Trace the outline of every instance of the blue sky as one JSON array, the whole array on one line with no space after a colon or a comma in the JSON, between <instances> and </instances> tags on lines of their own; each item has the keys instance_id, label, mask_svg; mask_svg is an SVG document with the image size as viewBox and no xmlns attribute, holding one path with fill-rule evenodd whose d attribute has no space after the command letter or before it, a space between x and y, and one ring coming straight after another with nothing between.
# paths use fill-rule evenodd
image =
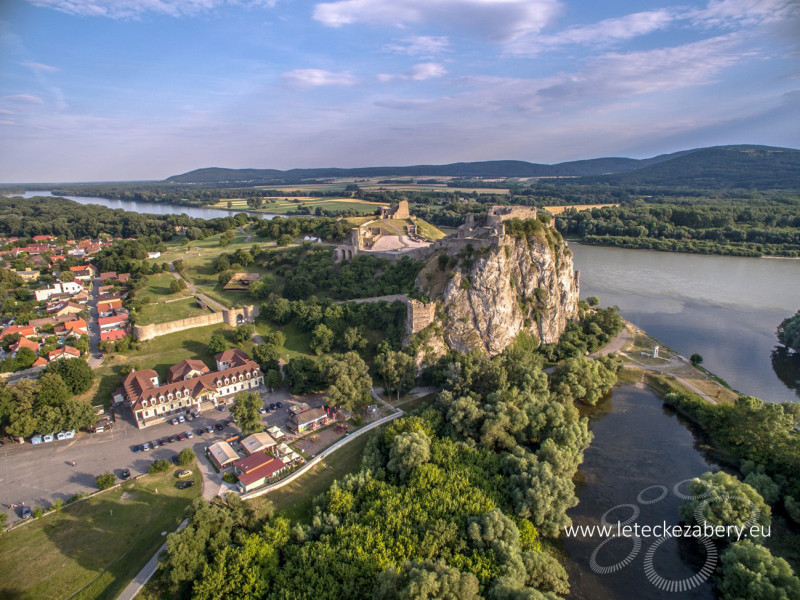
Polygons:
<instances>
[{"instance_id":1,"label":"blue sky","mask_svg":"<svg viewBox=\"0 0 800 600\"><path fill-rule=\"evenodd\" d=\"M0 13L0 182L98 181L156 179L206 166L271 168L396 165L502 159L550 163L603 156L646 157L693 147L747 142L800 148L800 4L795 0L642 0L638 2L569 0L141 0L1 0Z\"/></svg>"}]
</instances>

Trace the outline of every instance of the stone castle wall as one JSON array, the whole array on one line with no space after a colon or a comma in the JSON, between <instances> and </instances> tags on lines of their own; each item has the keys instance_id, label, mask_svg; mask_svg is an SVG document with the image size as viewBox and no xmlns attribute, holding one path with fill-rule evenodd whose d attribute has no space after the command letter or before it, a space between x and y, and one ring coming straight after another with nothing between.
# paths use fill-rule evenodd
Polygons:
<instances>
[{"instance_id":1,"label":"stone castle wall","mask_svg":"<svg viewBox=\"0 0 800 600\"><path fill-rule=\"evenodd\" d=\"M233 327L244 322L252 323L259 314L258 306L246 306L241 308L231 309L164 323L145 325L133 325L134 336L140 341L144 341L184 330L216 324L225 323Z\"/></svg>"},{"instance_id":2,"label":"stone castle wall","mask_svg":"<svg viewBox=\"0 0 800 600\"><path fill-rule=\"evenodd\" d=\"M414 299L407 300L407 310L406 335L412 335L421 331L430 325L434 321L435 315L436 304L432 302L427 304Z\"/></svg>"}]
</instances>

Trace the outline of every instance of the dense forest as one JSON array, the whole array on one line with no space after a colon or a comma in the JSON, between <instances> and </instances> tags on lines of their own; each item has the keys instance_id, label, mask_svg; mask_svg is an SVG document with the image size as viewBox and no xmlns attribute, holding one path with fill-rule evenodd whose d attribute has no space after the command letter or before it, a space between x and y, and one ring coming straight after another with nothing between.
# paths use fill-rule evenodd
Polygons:
<instances>
[{"instance_id":1,"label":"dense forest","mask_svg":"<svg viewBox=\"0 0 800 600\"><path fill-rule=\"evenodd\" d=\"M569 591L566 574L549 543L569 521L565 511L577 502L572 478L591 439L586 419L579 416L568 367L550 382L542 370L542 356L521 348L513 348L492 360L478 354L450 354L436 369L448 375L438 400L420 413L397 420L369 440L359 472L335 483L319 500L311 524L292 523L264 507L260 509L232 498L209 505L200 501L192 507L188 528L168 537L166 557L162 560L164 582L177 597L210 598L498 598L554 598ZM614 385L616 366L608 361L609 378L585 378L581 390L600 396Z\"/></svg>"}]
</instances>

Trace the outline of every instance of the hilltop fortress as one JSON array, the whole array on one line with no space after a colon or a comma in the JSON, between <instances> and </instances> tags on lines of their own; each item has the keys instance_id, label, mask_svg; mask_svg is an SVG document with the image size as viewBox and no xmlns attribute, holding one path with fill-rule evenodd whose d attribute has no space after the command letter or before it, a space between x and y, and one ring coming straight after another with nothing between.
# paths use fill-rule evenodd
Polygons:
<instances>
[{"instance_id":1,"label":"hilltop fortress","mask_svg":"<svg viewBox=\"0 0 800 600\"><path fill-rule=\"evenodd\" d=\"M368 253L394 260L398 260L405 256L415 260L426 259L438 250L444 249L457 251L470 245L474 248L485 247L492 244L496 245L505 234L504 222L513 219L533 219L537 217L536 207L518 206L492 206L482 224L476 224L474 215L469 214L464 224L458 227L457 233L435 241L429 240L419 235L417 230L416 217L410 215L407 201L402 199L397 206L382 208L379 218L367 222L353 229L348 243L337 245L334 250L334 258L336 262L348 261L358 254ZM400 231L396 221L405 220L404 228L408 231ZM397 235L386 235L387 225L396 231Z\"/></svg>"}]
</instances>

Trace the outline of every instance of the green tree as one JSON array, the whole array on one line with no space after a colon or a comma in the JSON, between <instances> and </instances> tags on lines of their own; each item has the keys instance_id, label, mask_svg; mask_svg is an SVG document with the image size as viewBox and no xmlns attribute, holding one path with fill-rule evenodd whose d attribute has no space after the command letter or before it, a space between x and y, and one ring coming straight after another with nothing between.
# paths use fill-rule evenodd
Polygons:
<instances>
[{"instance_id":1,"label":"green tree","mask_svg":"<svg viewBox=\"0 0 800 600\"><path fill-rule=\"evenodd\" d=\"M779 326L777 331L779 341L787 347L799 352L800 352L800 309L795 315L783 320Z\"/></svg>"},{"instance_id":2,"label":"green tree","mask_svg":"<svg viewBox=\"0 0 800 600\"><path fill-rule=\"evenodd\" d=\"M208 347L209 352L213 354L218 354L223 352L227 349L228 345L224 335L216 333L209 338Z\"/></svg>"},{"instance_id":3,"label":"green tree","mask_svg":"<svg viewBox=\"0 0 800 600\"><path fill-rule=\"evenodd\" d=\"M321 366L322 376L327 385L327 398L331 405L351 410L356 406L368 404L370 400L370 390L372 386L372 380L368 372L368 367L361 357L355 352L349 352L343 355L335 355L326 359Z\"/></svg>"},{"instance_id":4,"label":"green tree","mask_svg":"<svg viewBox=\"0 0 800 600\"><path fill-rule=\"evenodd\" d=\"M267 344L271 344L277 347L284 347L286 341L286 337L284 333L280 331L274 331L269 333L264 336L264 342Z\"/></svg>"},{"instance_id":5,"label":"green tree","mask_svg":"<svg viewBox=\"0 0 800 600\"><path fill-rule=\"evenodd\" d=\"M730 545L721 555L721 581L719 588L722 600L738 600L748 598L754 598L774 600L791 600L800 597L800 580L795 576L789 564L782 558L773 556L769 550L748 540L743 540Z\"/></svg>"},{"instance_id":6,"label":"green tree","mask_svg":"<svg viewBox=\"0 0 800 600\"><path fill-rule=\"evenodd\" d=\"M50 362L45 372L58 374L70 390L75 395L79 395L89 390L94 380L95 374L84 359L80 358L69 358Z\"/></svg>"},{"instance_id":7,"label":"green tree","mask_svg":"<svg viewBox=\"0 0 800 600\"><path fill-rule=\"evenodd\" d=\"M405 562L399 572L392 566L381 573L374 596L375 600L477 600L481 599L478 579L471 573L465 573L447 566L444 562L423 561L421 562Z\"/></svg>"},{"instance_id":8,"label":"green tree","mask_svg":"<svg viewBox=\"0 0 800 600\"><path fill-rule=\"evenodd\" d=\"M616 382L618 365L610 357L600 357L596 359L582 358L575 358L569 359L557 367L552 376L551 383L554 390L561 395L585 402L590 405L595 405L604 395L608 393Z\"/></svg>"},{"instance_id":9,"label":"green tree","mask_svg":"<svg viewBox=\"0 0 800 600\"><path fill-rule=\"evenodd\" d=\"M690 363L695 367L699 366L703 361L703 357L699 354L697 353L693 353L690 357Z\"/></svg>"},{"instance_id":10,"label":"green tree","mask_svg":"<svg viewBox=\"0 0 800 600\"><path fill-rule=\"evenodd\" d=\"M347 350L352 350L361 351L365 349L368 343L360 328L356 327L348 327L344 332L342 339L342 345Z\"/></svg>"},{"instance_id":11,"label":"green tree","mask_svg":"<svg viewBox=\"0 0 800 600\"><path fill-rule=\"evenodd\" d=\"M190 464L194 461L196 457L194 451L190 448L183 448L179 453L177 458L179 466L186 466Z\"/></svg>"},{"instance_id":12,"label":"green tree","mask_svg":"<svg viewBox=\"0 0 800 600\"><path fill-rule=\"evenodd\" d=\"M334 332L324 324L320 323L313 331L310 346L311 350L315 352L318 356L330 351L334 340Z\"/></svg>"},{"instance_id":13,"label":"green tree","mask_svg":"<svg viewBox=\"0 0 800 600\"><path fill-rule=\"evenodd\" d=\"M394 441L390 449L387 469L398 476L401 480L405 480L414 468L427 462L430 458L430 439L423 431L415 431L403 433L395 437Z\"/></svg>"},{"instance_id":14,"label":"green tree","mask_svg":"<svg viewBox=\"0 0 800 600\"><path fill-rule=\"evenodd\" d=\"M771 511L757 491L747 484L742 482L734 476L721 471L716 473L708 472L692 480L689 486L689 493L694 499L686 501L680 508L680 514L689 524L700 525L746 527L756 526L767 529L771 524ZM730 534L722 537L730 542L736 540L737 536L731 529ZM760 535L751 535L751 539L760 541L761 537Z\"/></svg>"},{"instance_id":15,"label":"green tree","mask_svg":"<svg viewBox=\"0 0 800 600\"><path fill-rule=\"evenodd\" d=\"M413 357L403 352L398 351L387 350L377 356L375 361L375 365L385 384L385 390L387 393L396 392L399 401L401 393L407 392L413 387L415 378L416 366Z\"/></svg>"},{"instance_id":16,"label":"green tree","mask_svg":"<svg viewBox=\"0 0 800 600\"><path fill-rule=\"evenodd\" d=\"M264 430L261 421L260 409L263 407L263 402L259 394L252 392L240 392L236 396L231 412L243 434L247 435Z\"/></svg>"},{"instance_id":17,"label":"green tree","mask_svg":"<svg viewBox=\"0 0 800 600\"><path fill-rule=\"evenodd\" d=\"M100 490L104 490L112 487L116 484L117 478L112 472L106 472L96 477L96 484Z\"/></svg>"},{"instance_id":18,"label":"green tree","mask_svg":"<svg viewBox=\"0 0 800 600\"><path fill-rule=\"evenodd\" d=\"M165 459L161 459L155 461L149 465L148 470L150 474L162 473L168 471L171 467L170 462Z\"/></svg>"},{"instance_id":19,"label":"green tree","mask_svg":"<svg viewBox=\"0 0 800 600\"><path fill-rule=\"evenodd\" d=\"M244 323L236 327L234 334L235 341L239 344L243 344L250 340L255 332L255 326L250 323Z\"/></svg>"},{"instance_id":20,"label":"green tree","mask_svg":"<svg viewBox=\"0 0 800 600\"><path fill-rule=\"evenodd\" d=\"M264 305L264 313L267 318L274 323L280 325L288 323L291 317L291 303L285 298L274 296Z\"/></svg>"},{"instance_id":21,"label":"green tree","mask_svg":"<svg viewBox=\"0 0 800 600\"><path fill-rule=\"evenodd\" d=\"M173 294L179 293L181 290L186 289L187 285L185 281L186 280L174 278L170 283L170 292Z\"/></svg>"},{"instance_id":22,"label":"green tree","mask_svg":"<svg viewBox=\"0 0 800 600\"><path fill-rule=\"evenodd\" d=\"M290 392L296 395L300 395L309 393L323 389L326 385L319 366L312 358L302 356L290 359L284 369L284 383Z\"/></svg>"},{"instance_id":23,"label":"green tree","mask_svg":"<svg viewBox=\"0 0 800 600\"><path fill-rule=\"evenodd\" d=\"M39 380L38 393L38 400L42 403L54 407L60 407L73 395L59 374L52 372L45 372Z\"/></svg>"},{"instance_id":24,"label":"green tree","mask_svg":"<svg viewBox=\"0 0 800 600\"><path fill-rule=\"evenodd\" d=\"M599 304L599 298L596 296L590 296L590 297L586 299L587 304L592 307L598 306Z\"/></svg>"},{"instance_id":25,"label":"green tree","mask_svg":"<svg viewBox=\"0 0 800 600\"><path fill-rule=\"evenodd\" d=\"M277 390L280 386L282 381L280 372L275 369L268 369L265 374L265 386L271 391Z\"/></svg>"}]
</instances>

